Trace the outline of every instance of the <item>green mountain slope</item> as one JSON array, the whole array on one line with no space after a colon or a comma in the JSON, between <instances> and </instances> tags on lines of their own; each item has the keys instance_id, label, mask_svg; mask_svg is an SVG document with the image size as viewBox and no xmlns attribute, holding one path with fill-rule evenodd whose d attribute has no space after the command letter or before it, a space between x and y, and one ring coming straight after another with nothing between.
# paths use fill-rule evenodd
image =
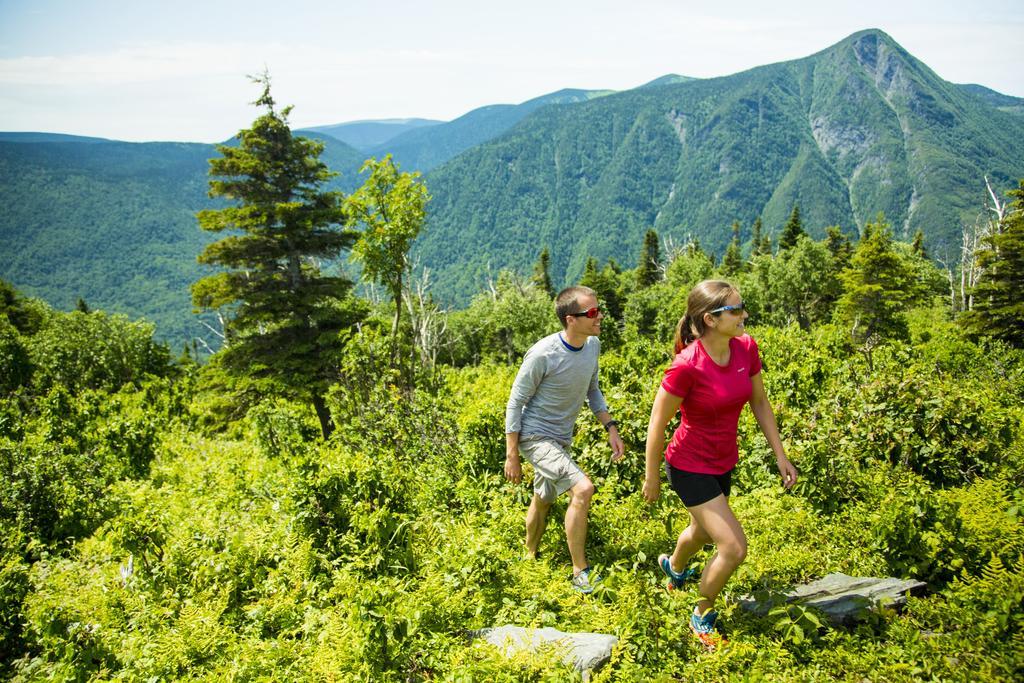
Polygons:
<instances>
[{"instance_id":1,"label":"green mountain slope","mask_svg":"<svg viewBox=\"0 0 1024 683\"><path fill-rule=\"evenodd\" d=\"M427 174L433 199L428 226L418 244L418 257L431 271L439 297L460 303L502 266L526 271L544 245L550 248L553 277L562 283L577 279L589 255L632 264L648 227L679 241L691 234L720 254L730 237L729 224L739 219L746 228L760 215L768 231L778 232L795 203L799 203L809 233L821 237L826 226L838 224L851 233L882 211L903 238L922 228L933 254L958 244L961 221L973 221L984 200L984 175L1004 189L1024 174L1024 119L991 106L984 98L944 81L879 30L862 31L821 52L801 60L769 65L731 76L642 88L572 105L539 109L504 135L463 154Z\"/></svg>"},{"instance_id":2,"label":"green mountain slope","mask_svg":"<svg viewBox=\"0 0 1024 683\"><path fill-rule=\"evenodd\" d=\"M980 98L989 104L1009 113L1020 114L1024 114L1024 98L1015 97L1006 95L977 84L960 84L958 87L962 90L976 97Z\"/></svg>"},{"instance_id":3,"label":"green mountain slope","mask_svg":"<svg viewBox=\"0 0 1024 683\"><path fill-rule=\"evenodd\" d=\"M436 126L445 122L436 120L413 118L409 119L391 119L356 121L331 125L315 126L295 131L306 136L310 133L319 133L328 135L349 145L359 150L365 151L387 142L393 138L406 132L424 127Z\"/></svg>"},{"instance_id":4,"label":"green mountain slope","mask_svg":"<svg viewBox=\"0 0 1024 683\"><path fill-rule=\"evenodd\" d=\"M207 197L208 160L217 154L214 145L181 143L85 142L0 142L0 278L11 282L24 294L40 297L58 308L71 309L80 296L92 307L156 321L160 338L178 344L203 331L191 311L189 285L204 273L195 258L212 237L199 229L194 213L213 204ZM334 186L350 191L359 183L356 172L363 156L345 144L323 135L325 146L323 160L332 168L346 171Z\"/></svg>"},{"instance_id":5,"label":"green mountain slope","mask_svg":"<svg viewBox=\"0 0 1024 683\"><path fill-rule=\"evenodd\" d=\"M547 105L583 102L608 94L612 91L594 91L571 89L565 89L538 97L517 105L490 105L473 110L450 122L435 126L417 128L404 133L370 150L371 154L379 158L390 152L405 171L428 171L470 148L495 138L535 111Z\"/></svg>"}]
</instances>

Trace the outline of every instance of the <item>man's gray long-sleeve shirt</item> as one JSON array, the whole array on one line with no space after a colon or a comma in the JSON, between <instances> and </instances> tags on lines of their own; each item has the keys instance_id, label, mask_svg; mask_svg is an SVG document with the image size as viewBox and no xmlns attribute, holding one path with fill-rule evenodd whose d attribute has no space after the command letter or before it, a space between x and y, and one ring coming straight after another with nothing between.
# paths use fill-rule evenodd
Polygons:
<instances>
[{"instance_id":1,"label":"man's gray long-sleeve shirt","mask_svg":"<svg viewBox=\"0 0 1024 683\"><path fill-rule=\"evenodd\" d=\"M528 436L549 437L565 445L571 445L574 425L585 398L594 414L607 410L607 404L600 390L598 378L599 372L598 362L600 343L597 337L590 337L578 352L571 349L562 341L561 333L555 333L540 340L529 349L514 382L506 409L505 433L518 432L521 438Z\"/></svg>"}]
</instances>

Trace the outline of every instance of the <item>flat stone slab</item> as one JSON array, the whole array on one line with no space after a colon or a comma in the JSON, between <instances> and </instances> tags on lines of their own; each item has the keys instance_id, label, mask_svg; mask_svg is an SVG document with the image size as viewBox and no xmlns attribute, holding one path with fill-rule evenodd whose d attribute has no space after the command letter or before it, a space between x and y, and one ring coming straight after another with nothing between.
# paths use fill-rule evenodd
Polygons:
<instances>
[{"instance_id":1,"label":"flat stone slab","mask_svg":"<svg viewBox=\"0 0 1024 683\"><path fill-rule=\"evenodd\" d=\"M907 593L920 591L927 584L914 580L902 580L893 578L854 577L840 573L833 573L813 582L795 587L781 594L787 603L794 602L821 610L833 624L847 624L861 618L866 610L876 610L881 604L892 607L902 607L906 602ZM779 594L775 594L775 599L758 599L754 596L745 596L739 600L742 607L761 615L766 614L777 601Z\"/></svg>"},{"instance_id":2,"label":"flat stone slab","mask_svg":"<svg viewBox=\"0 0 1024 683\"><path fill-rule=\"evenodd\" d=\"M470 639L481 639L501 649L507 657L524 651L537 652L551 648L559 654L563 663L574 666L583 676L584 680L588 680L590 672L603 664L610 658L612 651L618 640L617 636L594 633L566 633L553 628L527 628L511 625L470 631Z\"/></svg>"}]
</instances>

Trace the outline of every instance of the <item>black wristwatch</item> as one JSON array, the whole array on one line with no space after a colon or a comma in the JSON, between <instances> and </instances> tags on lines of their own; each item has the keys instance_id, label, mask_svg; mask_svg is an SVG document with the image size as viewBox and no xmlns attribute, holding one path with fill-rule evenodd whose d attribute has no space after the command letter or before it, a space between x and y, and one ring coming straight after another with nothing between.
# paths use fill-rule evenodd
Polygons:
<instances>
[{"instance_id":1,"label":"black wristwatch","mask_svg":"<svg viewBox=\"0 0 1024 683\"><path fill-rule=\"evenodd\" d=\"M618 422L616 420L612 419L605 423L603 425L606 430L606 431L610 431L611 427L615 426L617 427L618 426Z\"/></svg>"}]
</instances>

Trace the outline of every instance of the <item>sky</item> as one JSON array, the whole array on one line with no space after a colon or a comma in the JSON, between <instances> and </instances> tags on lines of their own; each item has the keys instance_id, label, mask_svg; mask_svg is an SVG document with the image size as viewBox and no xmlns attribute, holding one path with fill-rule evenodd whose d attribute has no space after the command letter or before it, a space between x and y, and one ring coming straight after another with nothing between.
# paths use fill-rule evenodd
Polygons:
<instances>
[{"instance_id":1,"label":"sky","mask_svg":"<svg viewBox=\"0 0 1024 683\"><path fill-rule=\"evenodd\" d=\"M245 0L0 0L0 131L46 131L136 141L221 142L249 124L258 113L250 104L260 92L245 76L269 70L277 103L295 105L290 120L294 128L359 120L417 117L448 121L482 105L520 102L564 88L627 90L669 73L708 78L813 54L864 28L880 28L948 82L978 83L1010 95L1024 97L1024 2L1013 0L974 2L938 0L867 0L809 3L804 0L675 0L505 0L359 0Z\"/></svg>"}]
</instances>

